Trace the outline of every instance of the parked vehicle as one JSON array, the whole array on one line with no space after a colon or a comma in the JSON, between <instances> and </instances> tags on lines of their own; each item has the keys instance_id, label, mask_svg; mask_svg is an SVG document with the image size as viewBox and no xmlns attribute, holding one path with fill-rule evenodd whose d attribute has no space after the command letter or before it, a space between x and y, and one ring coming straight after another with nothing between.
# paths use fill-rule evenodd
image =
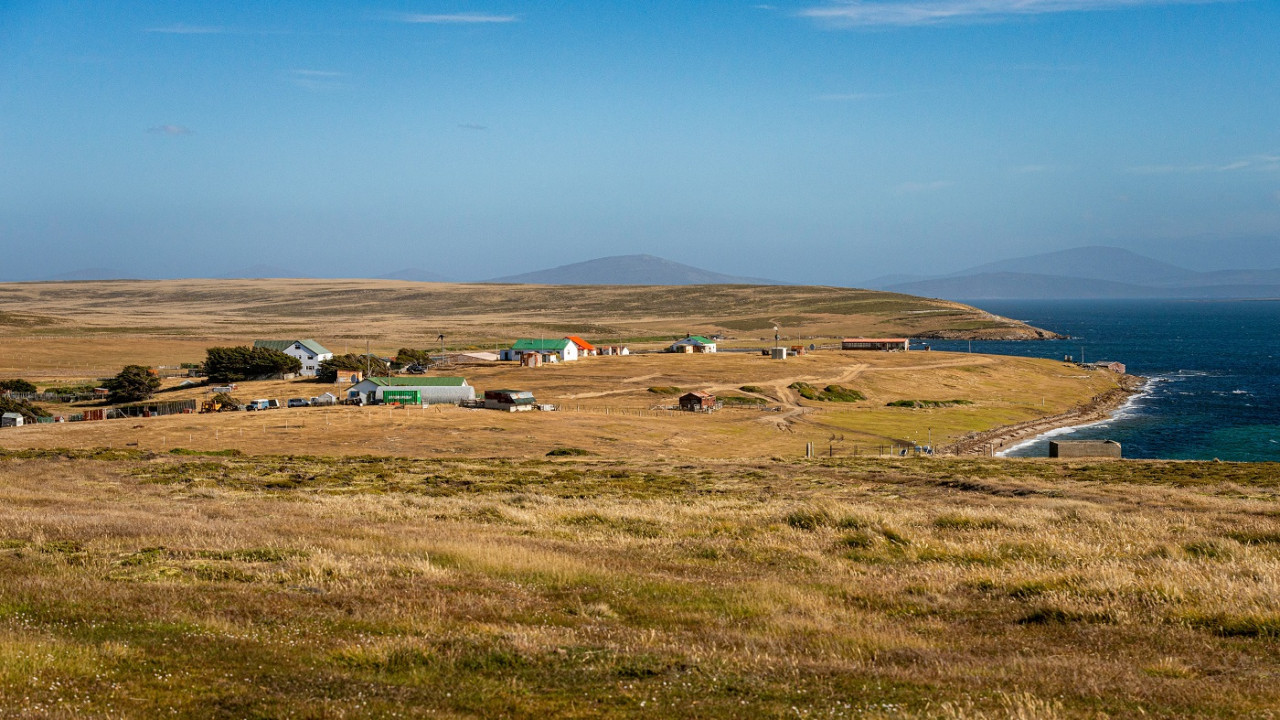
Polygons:
<instances>
[{"instance_id":1,"label":"parked vehicle","mask_svg":"<svg viewBox=\"0 0 1280 720\"><path fill-rule=\"evenodd\" d=\"M266 409L279 409L281 406L277 399L271 399L267 400L268 404Z\"/></svg>"},{"instance_id":2,"label":"parked vehicle","mask_svg":"<svg viewBox=\"0 0 1280 720\"><path fill-rule=\"evenodd\" d=\"M246 404L245 409L249 411L262 410L270 409L270 401L267 399L257 399Z\"/></svg>"},{"instance_id":3,"label":"parked vehicle","mask_svg":"<svg viewBox=\"0 0 1280 720\"><path fill-rule=\"evenodd\" d=\"M304 398L292 398L288 400L287 405L289 408L302 407L306 407L310 406L310 402Z\"/></svg>"}]
</instances>

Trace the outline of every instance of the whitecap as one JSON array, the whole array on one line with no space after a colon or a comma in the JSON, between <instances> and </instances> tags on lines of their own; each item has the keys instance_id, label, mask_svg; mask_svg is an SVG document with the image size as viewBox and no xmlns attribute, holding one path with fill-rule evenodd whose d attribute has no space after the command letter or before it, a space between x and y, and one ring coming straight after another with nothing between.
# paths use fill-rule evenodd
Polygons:
<instances>
[{"instance_id":1,"label":"whitecap","mask_svg":"<svg viewBox=\"0 0 1280 720\"><path fill-rule=\"evenodd\" d=\"M1010 452L1028 447L1048 438L1073 433L1082 428L1090 428L1105 427L1117 421L1127 419L1141 414L1141 401L1150 396L1153 390L1152 381L1148 380L1139 390L1114 410L1105 418L1099 420L1081 424L1055 428L996 452L996 457L1007 457Z\"/></svg>"}]
</instances>

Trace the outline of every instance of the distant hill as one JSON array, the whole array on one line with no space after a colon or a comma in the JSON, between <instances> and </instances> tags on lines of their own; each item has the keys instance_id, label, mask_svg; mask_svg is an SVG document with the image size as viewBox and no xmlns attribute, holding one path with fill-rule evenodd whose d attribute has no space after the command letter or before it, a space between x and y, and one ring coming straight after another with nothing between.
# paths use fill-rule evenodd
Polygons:
<instances>
[{"instance_id":1,"label":"distant hill","mask_svg":"<svg viewBox=\"0 0 1280 720\"><path fill-rule=\"evenodd\" d=\"M993 274L1020 273L1105 281L1143 286L1150 285L1173 285L1192 278L1196 272L1138 254L1122 248L1101 246L1088 246L999 261L978 266L950 274L946 277L966 277Z\"/></svg>"},{"instance_id":2,"label":"distant hill","mask_svg":"<svg viewBox=\"0 0 1280 720\"><path fill-rule=\"evenodd\" d=\"M419 282L452 282L453 279L440 274L416 268L408 268L376 276L374 279L384 279L401 280Z\"/></svg>"},{"instance_id":3,"label":"distant hill","mask_svg":"<svg viewBox=\"0 0 1280 720\"><path fill-rule=\"evenodd\" d=\"M1144 298L1213 299L1280 298L1280 270L1232 270L1201 272L1173 265L1120 248L1093 246L1042 254L985 264L947 275L888 283L888 277L869 283L872 288L910 294L959 300L1004 299L1140 299Z\"/></svg>"},{"instance_id":4,"label":"distant hill","mask_svg":"<svg viewBox=\"0 0 1280 720\"><path fill-rule=\"evenodd\" d=\"M784 285L788 283L759 278L732 276L706 270L649 255L640 254L608 257L542 270L483 281L494 283L567 285L691 285L736 284L761 285Z\"/></svg>"},{"instance_id":5,"label":"distant hill","mask_svg":"<svg viewBox=\"0 0 1280 720\"><path fill-rule=\"evenodd\" d=\"M945 277L891 285L887 289L901 293L932 297L982 299L1060 299L1069 298L1112 299L1165 297L1159 289L1103 280L1072 278L1030 273L994 272L958 277Z\"/></svg>"}]
</instances>

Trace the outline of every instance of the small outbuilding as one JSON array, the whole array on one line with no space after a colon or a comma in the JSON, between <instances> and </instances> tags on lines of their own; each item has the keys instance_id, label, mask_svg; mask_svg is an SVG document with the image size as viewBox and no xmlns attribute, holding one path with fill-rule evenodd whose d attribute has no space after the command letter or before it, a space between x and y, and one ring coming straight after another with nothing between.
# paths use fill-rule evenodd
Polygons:
<instances>
[{"instance_id":1,"label":"small outbuilding","mask_svg":"<svg viewBox=\"0 0 1280 720\"><path fill-rule=\"evenodd\" d=\"M527 391L504 389L488 390L484 392L484 408L513 412L534 410L537 404L533 392Z\"/></svg>"},{"instance_id":2,"label":"small outbuilding","mask_svg":"<svg viewBox=\"0 0 1280 720\"><path fill-rule=\"evenodd\" d=\"M679 403L681 410L693 412L710 412L719 408L720 404L715 395L706 392L698 391L692 391L683 395L679 399Z\"/></svg>"},{"instance_id":3,"label":"small outbuilding","mask_svg":"<svg viewBox=\"0 0 1280 720\"><path fill-rule=\"evenodd\" d=\"M1125 374L1126 370L1126 367L1123 363L1115 361L1098 361L1089 363L1089 366L1100 369L1108 370L1118 374Z\"/></svg>"},{"instance_id":4,"label":"small outbuilding","mask_svg":"<svg viewBox=\"0 0 1280 720\"><path fill-rule=\"evenodd\" d=\"M841 350L903 351L909 350L909 338L843 338L841 344Z\"/></svg>"},{"instance_id":5,"label":"small outbuilding","mask_svg":"<svg viewBox=\"0 0 1280 720\"><path fill-rule=\"evenodd\" d=\"M669 348L669 352L684 353L715 353L717 350L717 343L703 336L688 335L684 338L676 341Z\"/></svg>"},{"instance_id":6,"label":"small outbuilding","mask_svg":"<svg viewBox=\"0 0 1280 720\"><path fill-rule=\"evenodd\" d=\"M347 390L347 398L369 404L379 403L413 405L440 404L454 404L475 399L475 390L463 377L373 377L364 379Z\"/></svg>"},{"instance_id":7,"label":"small outbuilding","mask_svg":"<svg viewBox=\"0 0 1280 720\"><path fill-rule=\"evenodd\" d=\"M24 416L19 413L7 412L0 415L0 427L19 427L24 425Z\"/></svg>"},{"instance_id":8,"label":"small outbuilding","mask_svg":"<svg viewBox=\"0 0 1280 720\"><path fill-rule=\"evenodd\" d=\"M1076 440L1072 441L1049 441L1049 457L1065 459L1078 458L1113 458L1118 459L1122 457L1121 444L1113 440Z\"/></svg>"}]
</instances>

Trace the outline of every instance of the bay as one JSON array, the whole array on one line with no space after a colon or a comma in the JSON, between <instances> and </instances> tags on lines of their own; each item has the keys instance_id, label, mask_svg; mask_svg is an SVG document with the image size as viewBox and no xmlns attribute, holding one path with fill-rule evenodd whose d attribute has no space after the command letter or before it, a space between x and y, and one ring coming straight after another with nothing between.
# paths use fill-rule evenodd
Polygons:
<instances>
[{"instance_id":1,"label":"bay","mask_svg":"<svg viewBox=\"0 0 1280 720\"><path fill-rule=\"evenodd\" d=\"M1146 387L1108 420L1085 426L1058 430L1009 450L1008 456L1046 456L1051 436L1073 439L1112 439L1122 443L1124 457L1240 461L1280 461L1280 301L1091 301L980 301L972 303L985 310L1070 336L1069 340L1039 341L973 341L972 352L1064 359L1069 356L1087 361L1112 360L1125 363L1129 373L1150 378ZM936 350L968 352L968 341L927 341Z\"/></svg>"}]
</instances>

